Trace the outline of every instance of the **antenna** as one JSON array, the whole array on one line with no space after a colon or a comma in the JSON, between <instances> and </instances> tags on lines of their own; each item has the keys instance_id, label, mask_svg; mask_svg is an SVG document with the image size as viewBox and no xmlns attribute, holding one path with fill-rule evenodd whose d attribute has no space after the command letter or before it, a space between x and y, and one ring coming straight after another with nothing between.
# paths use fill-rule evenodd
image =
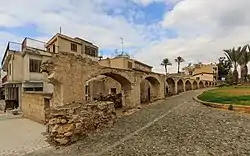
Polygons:
<instances>
[{"instance_id":1,"label":"antenna","mask_svg":"<svg viewBox=\"0 0 250 156\"><path fill-rule=\"evenodd\" d=\"M121 41L122 54L123 55L124 54L123 47L123 39L124 38L120 37Z\"/></svg>"}]
</instances>

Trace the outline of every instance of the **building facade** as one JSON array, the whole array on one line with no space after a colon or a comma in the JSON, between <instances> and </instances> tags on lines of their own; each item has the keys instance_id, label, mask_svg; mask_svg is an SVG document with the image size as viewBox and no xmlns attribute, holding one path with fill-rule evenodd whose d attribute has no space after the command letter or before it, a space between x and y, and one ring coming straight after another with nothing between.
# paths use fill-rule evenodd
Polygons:
<instances>
[{"instance_id":1,"label":"building facade","mask_svg":"<svg viewBox=\"0 0 250 156\"><path fill-rule=\"evenodd\" d=\"M84 57L87 57L97 61L98 59L98 47L92 43L78 37L73 38L62 34L60 34L59 33L55 35L47 42L45 48L46 46L47 51L54 53L63 52L67 52L76 54L81 55Z\"/></svg>"},{"instance_id":2,"label":"building facade","mask_svg":"<svg viewBox=\"0 0 250 156\"><path fill-rule=\"evenodd\" d=\"M192 79L201 80L213 81L217 81L218 77L218 67L214 64L210 63L212 64L199 64L191 66L184 68L184 72L185 74L190 76Z\"/></svg>"},{"instance_id":3,"label":"building facade","mask_svg":"<svg viewBox=\"0 0 250 156\"><path fill-rule=\"evenodd\" d=\"M123 69L130 69L142 71L147 72L151 72L152 70L152 66L150 66L146 64L136 60L132 59L127 56L118 56L118 57L103 59L99 61L99 64L102 66L114 68Z\"/></svg>"},{"instance_id":4,"label":"building facade","mask_svg":"<svg viewBox=\"0 0 250 156\"><path fill-rule=\"evenodd\" d=\"M1 63L2 67L2 72L6 72L6 75L1 76L2 82L4 88L5 102L12 101L16 102L21 111L22 109L22 92L32 92L53 93L53 85L48 83L48 79L47 75L42 73L40 69L42 63L50 59L52 55L61 52L76 53L74 54L81 55L91 58L93 60L98 60L98 47L92 43L77 37L73 38L60 34L55 34L47 43L33 39L29 38L25 38L22 43L9 42L7 46Z\"/></svg>"}]
</instances>

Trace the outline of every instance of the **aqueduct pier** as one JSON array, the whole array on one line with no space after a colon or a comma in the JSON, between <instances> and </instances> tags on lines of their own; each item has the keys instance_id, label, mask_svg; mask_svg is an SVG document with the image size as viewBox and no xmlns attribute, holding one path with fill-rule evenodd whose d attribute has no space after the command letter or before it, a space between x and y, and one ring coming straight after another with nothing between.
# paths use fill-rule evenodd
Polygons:
<instances>
[{"instance_id":1,"label":"aqueduct pier","mask_svg":"<svg viewBox=\"0 0 250 156\"><path fill-rule=\"evenodd\" d=\"M183 92L196 89L214 86L217 83L210 81L202 81L190 79L191 78L175 75L167 75L151 72L145 72L134 70L129 70L112 68L100 66L97 62L95 62L88 58L84 58L78 55L66 53L60 53L55 55L47 62L43 63L42 70L48 74L48 78L50 82L54 85L54 90L53 95L51 101L51 107L63 106L63 105L75 103L81 103L83 104L87 102L85 98L85 92L86 82L92 78L100 75L104 75L112 78L120 83L122 91L123 108L132 108L140 106L140 83L144 80L149 81L152 87L153 96L152 101L163 99L168 96L174 95Z\"/></svg>"}]
</instances>

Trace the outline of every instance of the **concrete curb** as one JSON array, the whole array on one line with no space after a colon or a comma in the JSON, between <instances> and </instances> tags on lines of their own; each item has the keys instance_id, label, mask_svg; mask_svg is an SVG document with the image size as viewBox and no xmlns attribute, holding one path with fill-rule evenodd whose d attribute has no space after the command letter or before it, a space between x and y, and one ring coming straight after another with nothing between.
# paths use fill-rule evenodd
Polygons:
<instances>
[{"instance_id":1,"label":"concrete curb","mask_svg":"<svg viewBox=\"0 0 250 156\"><path fill-rule=\"evenodd\" d=\"M250 113L250 106L239 105L233 104L224 104L211 102L203 101L199 99L198 100L198 96L204 93L206 91L204 91L200 93L194 97L192 98L196 101L206 106L207 106L220 109L231 110L239 112Z\"/></svg>"}]
</instances>

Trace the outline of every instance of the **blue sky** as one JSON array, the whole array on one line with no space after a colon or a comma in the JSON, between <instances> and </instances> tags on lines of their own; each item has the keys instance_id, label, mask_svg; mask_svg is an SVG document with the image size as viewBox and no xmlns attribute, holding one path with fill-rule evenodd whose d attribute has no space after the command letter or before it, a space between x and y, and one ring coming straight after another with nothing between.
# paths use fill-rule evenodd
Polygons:
<instances>
[{"instance_id":1,"label":"blue sky","mask_svg":"<svg viewBox=\"0 0 250 156\"><path fill-rule=\"evenodd\" d=\"M189 63L196 63L199 61L206 63L215 62L223 53L223 49L230 48L248 43L250 39L248 35L250 31L250 14L249 10L250 0L208 0L118 0L52 0L35 1L33 0L10 0L1 2L0 9L0 54L2 57L8 41L22 42L25 37L29 37L44 41L49 40L55 33L59 32L59 27L62 27L62 33L73 37L77 36L83 38L92 42L99 46L101 54L107 57L114 56L115 49L121 49L120 37L124 37L124 51L130 54L134 58L153 66L153 70L157 72L164 72L164 69L160 65L161 60L166 57L172 61L173 66L169 68L169 72L176 72L176 65L173 60L178 56L181 56L187 61L181 65L184 66Z\"/></svg>"}]
</instances>

